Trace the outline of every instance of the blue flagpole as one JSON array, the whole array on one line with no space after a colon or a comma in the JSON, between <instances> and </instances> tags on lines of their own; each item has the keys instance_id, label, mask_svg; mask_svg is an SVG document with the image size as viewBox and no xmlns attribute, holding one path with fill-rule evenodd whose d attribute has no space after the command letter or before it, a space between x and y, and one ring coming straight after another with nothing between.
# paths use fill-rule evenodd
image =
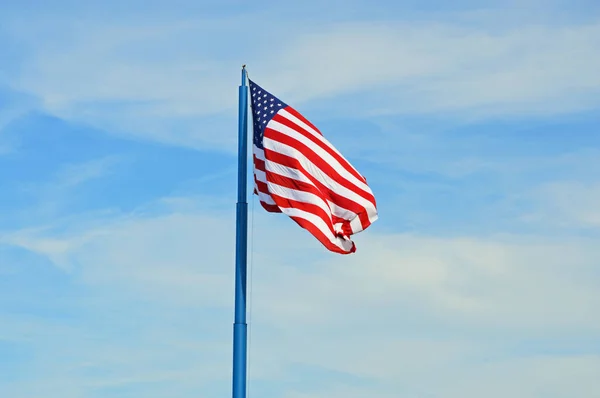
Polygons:
<instances>
[{"instance_id":1,"label":"blue flagpole","mask_svg":"<svg viewBox=\"0 0 600 398\"><path fill-rule=\"evenodd\" d=\"M242 68L242 78L239 90L239 114L238 137L238 191L236 209L236 236L235 277L235 314L233 344L233 363L232 398L246 398L247 358L247 334L246 311L247 253L247 145L247 101L248 89L246 79L245 64Z\"/></svg>"}]
</instances>

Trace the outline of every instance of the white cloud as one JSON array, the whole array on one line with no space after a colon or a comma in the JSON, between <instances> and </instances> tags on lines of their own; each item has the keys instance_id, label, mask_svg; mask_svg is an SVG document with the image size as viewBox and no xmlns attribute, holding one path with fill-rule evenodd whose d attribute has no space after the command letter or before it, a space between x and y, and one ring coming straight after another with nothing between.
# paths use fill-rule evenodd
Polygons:
<instances>
[{"instance_id":1,"label":"white cloud","mask_svg":"<svg viewBox=\"0 0 600 398\"><path fill-rule=\"evenodd\" d=\"M444 23L409 24L398 22L394 23L362 23L328 28L312 34L301 36L287 45L282 62L278 63L279 56L273 59L283 74L272 81L292 92L297 99L309 99L320 96L377 89L379 94L374 97L387 105L380 112L396 114L443 112L492 115L568 112L598 107L597 94L600 89L600 78L596 72L600 67L599 47L596 38L600 33L600 25L596 24L564 27L552 26L510 26L502 30L484 26L470 27ZM362 105L372 112L376 111L369 102L356 100L356 105Z\"/></svg>"},{"instance_id":2,"label":"white cloud","mask_svg":"<svg viewBox=\"0 0 600 398\"><path fill-rule=\"evenodd\" d=\"M7 134L11 124L32 110L38 108L39 104L30 96L8 90L3 87L0 79L0 156L6 154L14 152L18 145L18 137L14 134Z\"/></svg>"},{"instance_id":3,"label":"white cloud","mask_svg":"<svg viewBox=\"0 0 600 398\"><path fill-rule=\"evenodd\" d=\"M492 398L499 398L509 396L517 398L543 397L547 396L567 398L573 396L594 397L599 385L595 375L600 369L600 358L592 356L576 356L572 357L538 357L529 359L504 361L497 363L479 363L457 368L447 367L435 373L430 373L427 378L428 382L416 389L411 382L397 382L392 389L383 391L374 388L350 387L342 384L332 387L320 389L315 392L291 392L285 395L286 398L310 398L365 397L374 395L393 398L399 395L418 398L453 398L486 396ZM396 366L410 368L410 364L406 365L405 357L399 357ZM418 380L424 379L422 374Z\"/></svg>"},{"instance_id":4,"label":"white cloud","mask_svg":"<svg viewBox=\"0 0 600 398\"><path fill-rule=\"evenodd\" d=\"M597 260L600 254L592 242L534 239L524 236L505 238L437 238L402 235L383 236L371 234L363 238L358 254L349 258L332 258L312 267L310 273L300 269L270 269L259 274L268 280L262 288L268 290L264 297L265 311L273 312L273 317L291 320L301 316L317 324L331 322L352 322L351 314L338 314L338 310L346 306L372 317L376 309L393 311L397 308L417 306L432 316L453 319L475 325L479 328L540 331L552 327L555 331L564 328L573 331L588 326L600 329L600 319L594 316L594 303L600 299L595 284L585 281L597 271ZM559 291L561 299L549 305L547 299ZM267 304L270 297L285 297L283 302Z\"/></svg>"},{"instance_id":5,"label":"white cloud","mask_svg":"<svg viewBox=\"0 0 600 398\"><path fill-rule=\"evenodd\" d=\"M545 396L564 397L578 396L585 397L596 397L600 384L598 380L594 375L600 371L600 357L596 355L566 356L542 356L528 358L506 360L489 363L482 363L469 367L468 371L450 372L454 379L445 383L443 389L432 386L431 389L441 396L449 397L474 396L484 395L493 398L497 398L509 396L516 397L541 397Z\"/></svg>"},{"instance_id":6,"label":"white cloud","mask_svg":"<svg viewBox=\"0 0 600 398\"><path fill-rule=\"evenodd\" d=\"M94 179L106 176L116 164L124 159L114 156L109 156L107 157L91 160L83 163L66 165L61 169L52 185L57 186L60 188L67 188L79 185Z\"/></svg>"},{"instance_id":7,"label":"white cloud","mask_svg":"<svg viewBox=\"0 0 600 398\"><path fill-rule=\"evenodd\" d=\"M254 252L258 304L274 319L304 317L304 321L320 323L335 315L340 305L350 304L357 309L384 308L406 305L418 298L419 306L442 316L449 314L461 320L476 320L482 327L553 328L589 326L600 327L600 319L595 319L593 304L598 293L589 278L596 270L600 253L592 240L517 236L447 238L399 234L384 235L371 232L358 237L359 251L353 256L321 256L322 249L307 233L285 218L258 214L255 226L257 233ZM82 283L97 285L125 283L124 287L145 290L152 296L158 290L164 290L161 299L188 297L191 301L213 299L216 305L228 305L229 295L225 292L233 271L233 219L192 213L174 213L169 215L146 218L127 218L87 230L78 225L71 236L44 236L45 230L32 230L5 236L2 241L52 257L59 254L66 257L73 267L79 268L78 277ZM548 307L545 299L557 291L561 291L561 300ZM305 253L305 264L298 263L297 253L316 250L313 255ZM271 297L282 297L280 301L271 302ZM205 286L207 290L198 290L193 286ZM285 233L286 239L277 238Z\"/></svg>"},{"instance_id":8,"label":"white cloud","mask_svg":"<svg viewBox=\"0 0 600 398\"><path fill-rule=\"evenodd\" d=\"M585 229L596 230L600 229L600 183L595 182L555 182L542 185L533 191L530 195L539 205L534 211L524 217L524 219L530 222L542 222L546 224L560 227Z\"/></svg>"},{"instance_id":9,"label":"white cloud","mask_svg":"<svg viewBox=\"0 0 600 398\"><path fill-rule=\"evenodd\" d=\"M26 42L29 62L10 82L16 88L39 96L43 101L45 109L62 117L93 124L113 132L138 135L176 144L234 149L234 136L214 133L232 122L236 108L239 65L248 62L252 77L289 103L301 106L306 101L329 98L327 108L352 115L445 113L461 120L493 116L565 113L593 109L598 106L600 51L596 38L600 33L599 23L572 25L520 25L513 22L500 29L490 15L475 22L439 14L437 21L407 22L401 19L389 22L372 21L341 24L314 23L309 30L299 21L272 25L267 47L262 33L245 29L243 33L249 44L234 55L220 50L236 46L240 18L194 20L194 15L177 24L166 17L153 24L123 25L123 21L110 23L86 20L85 24L62 19L59 27L41 18L33 35L11 23L7 24L15 36ZM208 39L217 36L219 45Z\"/></svg>"},{"instance_id":10,"label":"white cloud","mask_svg":"<svg viewBox=\"0 0 600 398\"><path fill-rule=\"evenodd\" d=\"M29 225L40 223L42 219L52 218L59 214L63 214L76 199L77 190L83 186L97 180L110 177L116 171L117 167L126 165L129 159L123 156L115 155L110 155L89 160L59 164L58 169L44 182L17 182L17 189L28 197L33 199L36 205L17 210L22 215L24 220L30 220ZM100 211L108 215L108 211L103 209Z\"/></svg>"},{"instance_id":11,"label":"white cloud","mask_svg":"<svg viewBox=\"0 0 600 398\"><path fill-rule=\"evenodd\" d=\"M600 365L590 346L579 347L580 354L549 355L542 352L518 352L520 341L572 341L593 338L600 330L600 321L595 304L600 301L597 279L599 251L593 240L518 236L448 238L369 232L357 236L358 254L349 257L324 254L317 242L287 219L259 212L255 218L251 295L251 373L254 381L286 382L305 377L294 369L297 364L337 372L370 382L371 387L358 387L365 395L390 394L402 387L414 395L460 397L480 396L486 388L499 396L537 397L550 385L560 397L576 384L578 396L590 396L597 384L592 370ZM99 320L113 325L78 341L79 360L96 358L97 369L114 368L111 374L87 375L80 391L91 391L92 385L133 383L161 377L184 388L195 388L211 379L228 380L229 370L233 283L233 221L231 215L176 212L149 217L133 216L86 229L78 225L61 236L46 236L44 232L23 233L11 242L52 258L58 250L71 271L70 279L83 293L81 309L93 309L98 321L85 327L93 329ZM208 374L198 374L192 383L189 371L172 371L172 361L160 366L159 357L168 354L155 344L200 344L206 339L216 344L210 356L201 348L204 357L184 357L201 368L211 361L222 364ZM131 352L114 350L129 343L129 336L114 340L109 351L116 361L127 358L125 367L113 367L112 362L95 356L89 345L107 332L120 329L140 330ZM320 389L284 387L289 397L332 395L344 393L334 377ZM71 374L61 370L53 384ZM190 316L198 321L190 324Z\"/></svg>"}]
</instances>

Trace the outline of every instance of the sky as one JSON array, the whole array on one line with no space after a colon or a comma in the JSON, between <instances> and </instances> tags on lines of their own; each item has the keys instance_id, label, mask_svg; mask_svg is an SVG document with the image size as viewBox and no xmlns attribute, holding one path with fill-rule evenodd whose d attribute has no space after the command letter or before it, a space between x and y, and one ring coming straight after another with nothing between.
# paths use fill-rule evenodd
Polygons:
<instances>
[{"instance_id":1,"label":"sky","mask_svg":"<svg viewBox=\"0 0 600 398\"><path fill-rule=\"evenodd\" d=\"M600 3L589 0L456 1L366 0L281 2L268 0L72 1L0 0L0 396L15 398L223 397L231 394L237 140L237 97L241 64L247 64L250 78L309 118L367 179L377 198L379 220L354 238L358 252L347 257L328 252L312 237L284 215L267 213L250 196L249 289L249 397L278 398L507 398L600 398L600 246L600 149Z\"/></svg>"}]
</instances>

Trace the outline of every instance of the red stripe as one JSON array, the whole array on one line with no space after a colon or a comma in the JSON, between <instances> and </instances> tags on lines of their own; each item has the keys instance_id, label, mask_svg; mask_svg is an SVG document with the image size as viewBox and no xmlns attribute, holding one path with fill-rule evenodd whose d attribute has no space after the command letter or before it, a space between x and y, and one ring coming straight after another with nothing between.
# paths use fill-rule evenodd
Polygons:
<instances>
[{"instance_id":1,"label":"red stripe","mask_svg":"<svg viewBox=\"0 0 600 398\"><path fill-rule=\"evenodd\" d=\"M266 183L258 180L255 171L254 175L254 179L256 187L255 190L255 194L261 193L270 197L271 196L269 192L268 187ZM282 213L278 206L262 201L259 195L259 200L261 205L266 211L274 213ZM253 161L255 169L260 171L265 172L265 162L254 154L253 155Z\"/></svg>"},{"instance_id":2,"label":"red stripe","mask_svg":"<svg viewBox=\"0 0 600 398\"><path fill-rule=\"evenodd\" d=\"M302 181L295 180L289 177L281 175L271 172L267 172L267 180L272 183L291 189L311 193L322 199L325 203L325 206L329 207L329 204L327 203L322 191L313 185ZM341 223L344 235L349 236L353 234L353 232L349 221L340 217L331 214L331 220L325 211L325 218L321 216L327 224L332 224L332 232L336 233L333 229L333 224ZM363 211L363 216L365 216L368 223L368 215ZM297 202L301 204L306 202ZM274 194L270 195L274 198ZM281 206L284 207L291 207L289 206ZM323 210L319 207L322 212Z\"/></svg>"},{"instance_id":3,"label":"red stripe","mask_svg":"<svg viewBox=\"0 0 600 398\"><path fill-rule=\"evenodd\" d=\"M274 173L268 171L267 176L267 180L272 183L291 189L311 193L322 199L325 206L329 207L325 196L318 188L311 184ZM331 214L331 220L328 213L324 213L326 218L321 217L327 224L331 224L334 234L336 233L333 228L333 224L341 223L343 232L347 236L352 235L352 231L349 221L340 217ZM306 202L297 202L301 204ZM321 211L324 211L320 208Z\"/></svg>"},{"instance_id":4,"label":"red stripe","mask_svg":"<svg viewBox=\"0 0 600 398\"><path fill-rule=\"evenodd\" d=\"M267 174L267 181L268 181L281 186L292 189L311 193L325 200L323 192L313 185L306 182L301 181L269 171Z\"/></svg>"},{"instance_id":5,"label":"red stripe","mask_svg":"<svg viewBox=\"0 0 600 398\"><path fill-rule=\"evenodd\" d=\"M297 209L313 214L323 220L327 226L332 235L336 235L332 224L328 214L320 207L318 205L310 203L297 201L292 199L286 198L272 193L272 197L279 208L292 208Z\"/></svg>"},{"instance_id":6,"label":"red stripe","mask_svg":"<svg viewBox=\"0 0 600 398\"><path fill-rule=\"evenodd\" d=\"M265 164L264 159L261 159L259 158L255 155L253 155L253 161L255 168L261 171L265 171Z\"/></svg>"},{"instance_id":7,"label":"red stripe","mask_svg":"<svg viewBox=\"0 0 600 398\"><path fill-rule=\"evenodd\" d=\"M342 232L343 230L344 235L349 236L353 234L353 233L352 229L350 225L350 221L343 219L339 217L334 216L332 217L334 225L335 224L341 224ZM362 224L362 219L361 222Z\"/></svg>"},{"instance_id":8,"label":"red stripe","mask_svg":"<svg viewBox=\"0 0 600 398\"><path fill-rule=\"evenodd\" d=\"M305 219L300 217L294 216L290 216L296 223L309 232L327 248L328 250L342 254L347 254L354 253L356 250L354 243L352 243L352 247L350 251L345 251L339 247L335 245L316 227L312 223Z\"/></svg>"},{"instance_id":9,"label":"red stripe","mask_svg":"<svg viewBox=\"0 0 600 398\"><path fill-rule=\"evenodd\" d=\"M261 205L266 211L274 213L282 213L278 206L274 205L271 205L264 202L260 201Z\"/></svg>"},{"instance_id":10,"label":"red stripe","mask_svg":"<svg viewBox=\"0 0 600 398\"><path fill-rule=\"evenodd\" d=\"M267 211L272 212L276 212L281 213L281 211L278 206L262 201L259 196L259 200L261 204ZM267 185L263 182L257 181L256 178L255 179L257 186L259 192L266 195L270 197L272 197L268 190L268 189ZM258 193L255 189L255 194L259 195Z\"/></svg>"},{"instance_id":11,"label":"red stripe","mask_svg":"<svg viewBox=\"0 0 600 398\"><path fill-rule=\"evenodd\" d=\"M270 128L266 128L265 131L265 137L281 143L293 148L304 155L308 160L316 166L330 178L370 202L374 202L374 197L371 193L367 192L361 188L356 186L337 173L338 172L307 146L295 139L291 137Z\"/></svg>"},{"instance_id":12,"label":"red stripe","mask_svg":"<svg viewBox=\"0 0 600 398\"><path fill-rule=\"evenodd\" d=\"M323 135L322 134L319 129L315 126L302 115L300 113L290 106L285 107L284 109L296 117L309 126L321 135Z\"/></svg>"},{"instance_id":13,"label":"red stripe","mask_svg":"<svg viewBox=\"0 0 600 398\"><path fill-rule=\"evenodd\" d=\"M366 180L349 164L349 162L338 153L330 146L325 143L317 138L312 134L308 132L298 125L278 113L272 120L274 120L299 133L305 137L325 151L340 163L340 164L347 172L351 174L355 177L360 181L366 184Z\"/></svg>"},{"instance_id":14,"label":"red stripe","mask_svg":"<svg viewBox=\"0 0 600 398\"><path fill-rule=\"evenodd\" d=\"M270 195L267 184L265 182L259 181L259 180L255 178L255 181L259 192L269 195Z\"/></svg>"},{"instance_id":15,"label":"red stripe","mask_svg":"<svg viewBox=\"0 0 600 398\"><path fill-rule=\"evenodd\" d=\"M306 171L298 159L276 152L270 150L265 147L265 157L271 162L282 164L296 169L302 172L318 189L321 193L321 197L329 199L332 202L357 214L364 228L366 228L370 223L368 216L363 206L346 197L341 195L325 186L321 182Z\"/></svg>"}]
</instances>

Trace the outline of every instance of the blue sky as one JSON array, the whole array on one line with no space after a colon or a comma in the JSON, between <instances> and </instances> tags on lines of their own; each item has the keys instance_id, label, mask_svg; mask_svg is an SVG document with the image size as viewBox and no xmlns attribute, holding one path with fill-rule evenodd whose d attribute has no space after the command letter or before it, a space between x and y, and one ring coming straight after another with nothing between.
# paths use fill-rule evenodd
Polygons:
<instances>
[{"instance_id":1,"label":"blue sky","mask_svg":"<svg viewBox=\"0 0 600 398\"><path fill-rule=\"evenodd\" d=\"M349 257L330 254L288 218L267 213L251 198L250 395L268 398L407 397L439 398L502 397L594 397L600 390L600 250L597 245L600 229L600 4L592 1L425 2L410 1L244 2L170 1L88 2L3 0L0 9L0 395L14 398L213 397L230 395L235 190L236 186L237 90L241 63L247 63L252 79L309 117L367 178L377 198L381 219L355 238L357 253Z\"/></svg>"}]
</instances>

